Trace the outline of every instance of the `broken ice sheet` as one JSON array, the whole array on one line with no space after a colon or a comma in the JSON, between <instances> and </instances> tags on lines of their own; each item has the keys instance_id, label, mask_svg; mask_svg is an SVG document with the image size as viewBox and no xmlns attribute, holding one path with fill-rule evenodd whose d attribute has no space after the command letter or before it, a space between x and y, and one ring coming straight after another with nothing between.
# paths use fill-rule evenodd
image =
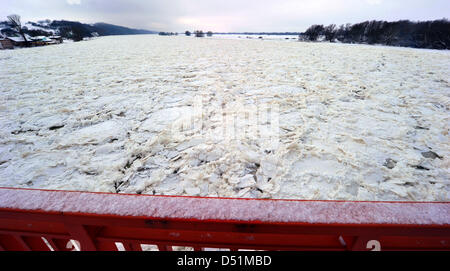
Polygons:
<instances>
[{"instance_id":1,"label":"broken ice sheet","mask_svg":"<svg viewBox=\"0 0 450 271\"><path fill-rule=\"evenodd\" d=\"M450 77L450 52L360 45L247 40L191 39L180 36L172 39L151 35L137 36L103 37L87 42L0 52L0 65L9 69L0 69L1 100L0 115L0 186L6 186L133 193L315 199L448 201L450 188L448 120L448 95L450 88L445 79ZM223 134L231 128L243 133L251 125L246 115L251 107L270 107L277 104L279 132L275 143L270 137L272 121L266 118L256 119L260 128L254 137L251 133L227 141ZM235 116L236 124L222 122L225 112ZM197 96L201 96L201 113L194 110ZM201 120L200 133L188 129L190 124L198 124ZM379 69L369 63L378 63L382 55L386 65ZM48 66L42 63L61 63Z\"/></svg>"}]
</instances>

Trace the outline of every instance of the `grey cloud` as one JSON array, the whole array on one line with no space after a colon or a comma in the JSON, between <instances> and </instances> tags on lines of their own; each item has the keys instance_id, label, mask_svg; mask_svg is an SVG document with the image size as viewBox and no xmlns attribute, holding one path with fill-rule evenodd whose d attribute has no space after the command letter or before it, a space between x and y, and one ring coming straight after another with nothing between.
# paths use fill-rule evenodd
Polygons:
<instances>
[{"instance_id":1,"label":"grey cloud","mask_svg":"<svg viewBox=\"0 0 450 271\"><path fill-rule=\"evenodd\" d=\"M78 20L87 23L104 22L139 28L158 30L173 31L193 30L194 28L207 29L215 31L303 31L310 25L316 23L330 24L354 23L361 21L374 19L392 20L404 19L419 20L438 19L449 16L450 0L436 0L432 1L420 0L400 0L396 1L380 0L272 0L264 1L250 0L246 1L240 0L217 1L211 0L155 0L151 1L139 0L72 0L72 5L66 0L3 0L0 16L4 18L10 13L18 13L23 17L24 21L49 18L56 19Z\"/></svg>"}]
</instances>

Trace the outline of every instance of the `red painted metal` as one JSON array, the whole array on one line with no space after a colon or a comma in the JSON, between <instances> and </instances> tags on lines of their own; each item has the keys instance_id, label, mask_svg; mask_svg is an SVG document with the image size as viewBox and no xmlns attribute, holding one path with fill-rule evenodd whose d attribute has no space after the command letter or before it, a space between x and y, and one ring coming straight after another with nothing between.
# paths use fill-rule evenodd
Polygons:
<instances>
[{"instance_id":1,"label":"red painted metal","mask_svg":"<svg viewBox=\"0 0 450 271\"><path fill-rule=\"evenodd\" d=\"M317 208L313 203L321 203L317 213L323 213L324 207L335 208L341 204L347 207L338 210L344 218L332 223L316 222L314 217L307 221L291 221L249 220L244 216L240 219L239 214L216 209L222 212L222 218L187 217L180 215L162 216L150 208L150 215L133 214L122 209L111 212L101 211L85 211L95 209L93 205L104 200L117 199L118 194L0 188L0 196L9 197L8 201L0 199L0 250L36 251L49 250L59 251L76 250L126 250L139 251L143 249L143 245L152 245L160 250L172 250L174 246L192 247L194 251L209 248L272 250L450 250L450 203L416 202L402 202L405 211L399 219L402 223L388 222L377 222L374 217L382 216L389 210L389 204L377 202L356 202L277 200L264 200L276 209L281 208L288 215L290 210L302 210L302 205L306 208ZM260 200L215 198L213 208L225 208L245 202L246 206L261 204ZM138 199L157 203L168 199L164 196L132 195L121 195L119 200L124 203ZM183 204L194 200L199 203L209 204L213 199L193 197L170 197L171 202ZM359 207L369 214L360 217L358 223L350 223L352 214L357 213ZM407 214L420 209L426 216L421 223L411 218L414 214ZM33 200L44 198L52 204L37 204L34 209L26 199ZM436 215L436 205L439 205L441 218L440 223L433 222L432 216ZM83 202L74 202L74 196L88 196L91 200ZM67 206L71 208L80 207L71 211L66 210Z\"/></svg>"}]
</instances>

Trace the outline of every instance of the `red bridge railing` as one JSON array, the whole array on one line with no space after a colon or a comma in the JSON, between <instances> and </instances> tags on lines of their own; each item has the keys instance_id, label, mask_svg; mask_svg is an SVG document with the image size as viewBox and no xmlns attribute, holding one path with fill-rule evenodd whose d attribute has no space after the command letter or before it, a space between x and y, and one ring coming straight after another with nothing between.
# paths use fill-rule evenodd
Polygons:
<instances>
[{"instance_id":1,"label":"red bridge railing","mask_svg":"<svg viewBox=\"0 0 450 271\"><path fill-rule=\"evenodd\" d=\"M450 250L450 202L372 202L273 200L134 195L4 188L0 188L0 250L141 250L151 244L161 250L172 250L173 246L191 247L195 250L210 248L272 250Z\"/></svg>"}]
</instances>

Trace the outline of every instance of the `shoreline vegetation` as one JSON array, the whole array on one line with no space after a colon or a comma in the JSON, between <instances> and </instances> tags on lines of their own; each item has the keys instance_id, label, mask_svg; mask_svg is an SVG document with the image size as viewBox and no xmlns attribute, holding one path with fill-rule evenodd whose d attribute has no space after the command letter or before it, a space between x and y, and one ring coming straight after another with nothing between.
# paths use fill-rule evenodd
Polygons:
<instances>
[{"instance_id":1,"label":"shoreline vegetation","mask_svg":"<svg viewBox=\"0 0 450 271\"><path fill-rule=\"evenodd\" d=\"M333 24L327 26L321 25L311 25L300 38L310 41L322 41L364 44L372 44L392 46L431 49L450 49L450 21L444 18L440 20L412 22L408 20L404 20L392 22L382 21L367 21L360 23L342 25L338 27Z\"/></svg>"},{"instance_id":2,"label":"shoreline vegetation","mask_svg":"<svg viewBox=\"0 0 450 271\"><path fill-rule=\"evenodd\" d=\"M135 29L111 24L103 23L87 24L74 21L60 20L42 20L35 22L29 21L25 23L21 23L21 17L16 14L8 15L6 21L0 21L0 49L13 49L16 47L31 47L48 45L61 43L65 40L72 40L76 42L101 36L120 35L156 34L159 32L140 29Z\"/></svg>"},{"instance_id":3,"label":"shoreline vegetation","mask_svg":"<svg viewBox=\"0 0 450 271\"><path fill-rule=\"evenodd\" d=\"M360 44L379 45L383 45L399 47L446 50L450 49L450 21L444 17L444 19L431 21L420 21L416 22L405 20L392 22L382 21L367 21L355 24L345 24L338 26L334 24L326 26L320 24L312 25L304 32L231 32L225 33L216 32L213 34L226 35L281 35L285 36L294 35L298 36L299 41L324 42L334 42Z\"/></svg>"},{"instance_id":4,"label":"shoreline vegetation","mask_svg":"<svg viewBox=\"0 0 450 271\"><path fill-rule=\"evenodd\" d=\"M204 32L200 30L180 32L160 32L128 28L104 23L86 24L62 20L58 21L47 20L36 23L32 22L22 25L18 15L9 15L8 21L0 22L0 38L3 44L3 49L8 49L5 42L12 42L9 46L26 47L52 44L50 38L58 37L61 41L65 39L76 41L102 36L115 35L146 34L158 34L162 36L175 36L180 35L199 37L210 37L214 35L274 35L297 36L299 41L316 42L334 42L355 44L383 45L388 46L446 50L450 49L450 21L445 18L439 20L425 21L415 21L403 20L391 22L383 21L369 21L353 24L343 24L339 26L333 24L326 26L319 24L312 25L304 32L214 32L210 31ZM9 39L11 41L3 41Z\"/></svg>"},{"instance_id":5,"label":"shoreline vegetation","mask_svg":"<svg viewBox=\"0 0 450 271\"><path fill-rule=\"evenodd\" d=\"M230 35L297 35L300 41L323 42L335 42L357 44L382 45L398 47L404 47L430 49L450 49L450 21L444 17L444 19L429 21L421 21L415 22L407 20L403 20L391 22L383 21L367 21L355 24L345 24L338 26L334 24L326 26L320 24L312 25L304 32L216 32L213 34ZM185 35L189 36L187 30Z\"/></svg>"}]
</instances>

